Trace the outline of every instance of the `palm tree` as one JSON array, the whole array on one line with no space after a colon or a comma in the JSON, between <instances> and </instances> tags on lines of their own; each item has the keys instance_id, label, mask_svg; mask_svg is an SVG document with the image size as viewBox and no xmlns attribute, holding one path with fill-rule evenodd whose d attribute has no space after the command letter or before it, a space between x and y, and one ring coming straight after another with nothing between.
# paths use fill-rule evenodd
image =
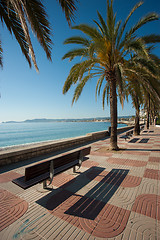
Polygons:
<instances>
[{"instance_id":1,"label":"palm tree","mask_svg":"<svg viewBox=\"0 0 160 240\"><path fill-rule=\"evenodd\" d=\"M149 78L150 77L144 74L143 79L141 75L141 79L137 79L137 75L136 77L133 73L132 78L130 75L130 79L128 79L126 88L127 98L129 94L130 95L132 99L132 103L136 111L135 121L134 132L135 135L140 135L140 126L139 122L140 118L140 106L141 106L145 105L147 110L147 128L149 128L149 118L151 111L152 113L150 106L149 107L152 98L152 106L154 107L158 104L160 104L160 91L157 91L157 88L160 84L157 79L157 82L154 89L150 84L146 88L147 84L145 80L147 78ZM141 71L143 71L142 68Z\"/></svg>"},{"instance_id":2,"label":"palm tree","mask_svg":"<svg viewBox=\"0 0 160 240\"><path fill-rule=\"evenodd\" d=\"M128 63L130 60L134 61L133 55L135 54L146 59L149 58L145 43L143 39L136 36L136 31L148 22L159 19L157 13L151 13L143 17L132 27L128 30L126 30L126 26L131 16L137 8L141 6L142 2L136 4L129 14L123 25L119 20L116 24L116 16L113 11L113 1L107 0L107 21L106 23L100 14L98 12L99 23L95 20L96 27L83 24L71 28L79 30L84 33L87 37L76 36L65 40L64 44L77 44L81 45L81 48L73 49L64 55L63 59L69 58L71 62L76 57L80 57L80 62L75 64L71 69L69 74L65 82L63 89L64 94L68 91L73 84L77 84L73 97L72 104L78 99L84 87L88 80L95 77L98 78L96 90L97 88L100 93L100 90L103 86L103 100L109 93L110 105L111 129L110 145L110 149L114 150L118 150L117 141L117 90L123 97L123 84L126 80L126 67L128 71L132 71L132 67L128 68ZM147 36L154 40L157 36L153 35L151 36Z\"/></svg>"},{"instance_id":3,"label":"palm tree","mask_svg":"<svg viewBox=\"0 0 160 240\"><path fill-rule=\"evenodd\" d=\"M46 54L48 59L51 60L51 48L52 44L51 35L51 30L47 15L43 4L41 0L0 0L0 14L1 22L5 24L11 35L14 34L15 37L21 49L21 50L29 64L31 68L31 59L37 71L38 71L38 68L34 51L31 40L29 29L29 24L32 30L43 48ZM59 3L65 13L65 16L69 25L70 25L72 20L74 20L74 13L76 10L76 5L75 7L76 0L59 0ZM3 50L1 44L0 40L0 65L3 66L2 57Z\"/></svg>"}]
</instances>

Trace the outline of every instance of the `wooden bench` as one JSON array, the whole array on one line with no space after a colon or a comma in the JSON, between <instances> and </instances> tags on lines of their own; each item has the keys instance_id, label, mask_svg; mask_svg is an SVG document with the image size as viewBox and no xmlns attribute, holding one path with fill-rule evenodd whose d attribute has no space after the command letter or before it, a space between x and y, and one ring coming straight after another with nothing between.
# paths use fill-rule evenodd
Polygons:
<instances>
[{"instance_id":1,"label":"wooden bench","mask_svg":"<svg viewBox=\"0 0 160 240\"><path fill-rule=\"evenodd\" d=\"M49 180L49 184L48 185L50 185L52 181L54 176L67 170L73 167L73 172L76 172L76 165L80 168L85 156L90 154L91 147L85 147L87 148L82 148L78 150L63 154L63 155L56 158L56 157L50 160L42 162L32 166L25 168L25 176L15 179L12 182L24 189L26 189L38 183L43 182L43 188L47 188L47 181Z\"/></svg>"},{"instance_id":2,"label":"wooden bench","mask_svg":"<svg viewBox=\"0 0 160 240\"><path fill-rule=\"evenodd\" d=\"M124 138L126 141L126 139L130 139L130 138L133 134L133 130L129 130L131 131L127 131L124 136L123 134L120 138Z\"/></svg>"}]
</instances>

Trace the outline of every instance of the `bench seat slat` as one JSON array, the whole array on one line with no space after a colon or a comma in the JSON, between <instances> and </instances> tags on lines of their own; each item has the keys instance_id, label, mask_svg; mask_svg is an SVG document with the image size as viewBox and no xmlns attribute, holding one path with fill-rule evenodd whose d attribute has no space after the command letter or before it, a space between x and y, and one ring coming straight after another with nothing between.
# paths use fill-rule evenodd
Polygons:
<instances>
[{"instance_id":1,"label":"bench seat slat","mask_svg":"<svg viewBox=\"0 0 160 240\"><path fill-rule=\"evenodd\" d=\"M50 174L48 173L44 173L46 174L43 174L28 181L25 181L25 177L24 176L16 179L12 180L12 182L24 189L26 189L35 185L36 184L41 182L49 178L50 176Z\"/></svg>"}]
</instances>

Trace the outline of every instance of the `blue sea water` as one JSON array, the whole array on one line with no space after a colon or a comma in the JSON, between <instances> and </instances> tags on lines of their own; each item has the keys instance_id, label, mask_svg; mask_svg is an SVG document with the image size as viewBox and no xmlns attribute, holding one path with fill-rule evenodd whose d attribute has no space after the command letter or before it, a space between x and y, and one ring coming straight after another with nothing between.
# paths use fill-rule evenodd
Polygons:
<instances>
[{"instance_id":1,"label":"blue sea water","mask_svg":"<svg viewBox=\"0 0 160 240\"><path fill-rule=\"evenodd\" d=\"M46 141L52 140L63 139L67 138L80 136L84 135L88 133L100 131L107 130L110 125L110 122L48 122L28 123L22 122L24 123L8 123L0 124L0 148L5 147L19 145L23 144L27 144ZM118 124L118 128L119 127L127 126L125 124Z\"/></svg>"}]
</instances>

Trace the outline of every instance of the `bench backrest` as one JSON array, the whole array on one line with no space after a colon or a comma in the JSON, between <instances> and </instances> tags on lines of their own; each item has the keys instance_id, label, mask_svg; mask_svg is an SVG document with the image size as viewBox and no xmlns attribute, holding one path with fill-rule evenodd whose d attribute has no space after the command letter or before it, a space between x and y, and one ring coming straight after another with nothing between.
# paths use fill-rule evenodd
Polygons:
<instances>
[{"instance_id":1,"label":"bench backrest","mask_svg":"<svg viewBox=\"0 0 160 240\"><path fill-rule=\"evenodd\" d=\"M49 173L50 169L50 165L51 161L53 161L54 167L54 169L56 169L68 164L77 160L82 156L85 156L89 154L90 152L91 147L87 147L82 149L67 154L67 153L61 156L45 162L39 163L30 167L27 167L25 170L25 181L27 181L39 176L40 175L47 173Z\"/></svg>"}]
</instances>

